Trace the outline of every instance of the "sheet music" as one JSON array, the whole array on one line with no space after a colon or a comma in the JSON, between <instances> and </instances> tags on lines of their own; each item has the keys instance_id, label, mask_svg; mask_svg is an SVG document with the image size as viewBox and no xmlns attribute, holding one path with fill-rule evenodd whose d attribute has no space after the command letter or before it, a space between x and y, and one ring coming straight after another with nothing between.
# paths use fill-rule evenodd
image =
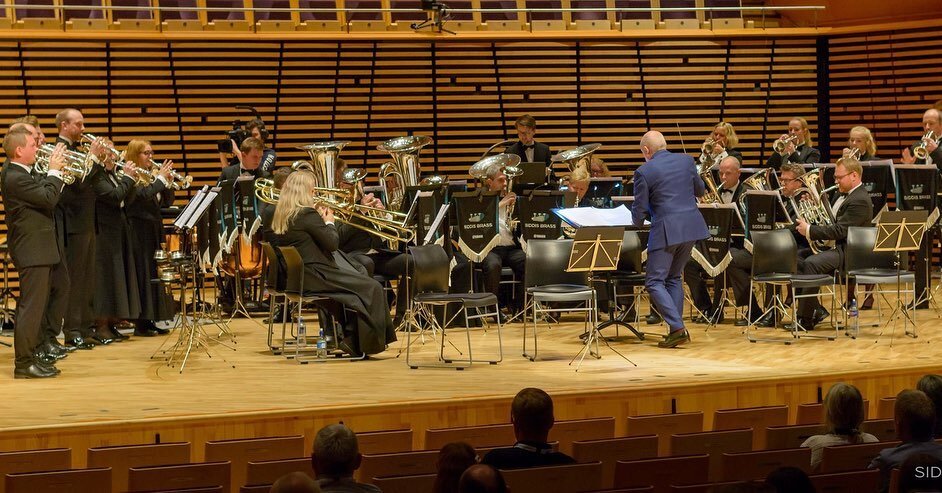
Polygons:
<instances>
[{"instance_id":1,"label":"sheet music","mask_svg":"<svg viewBox=\"0 0 942 493\"><path fill-rule=\"evenodd\" d=\"M631 211L623 204L618 207L609 209L602 209L590 207L580 207L564 209L558 208L552 210L564 221L574 227L600 227L609 226L634 227ZM646 220L644 224L650 224Z\"/></svg>"},{"instance_id":2,"label":"sheet music","mask_svg":"<svg viewBox=\"0 0 942 493\"><path fill-rule=\"evenodd\" d=\"M191 216L195 211L205 195L209 190L209 185L204 185L190 200L184 208L175 219L173 223L176 228L183 228L189 220Z\"/></svg>"},{"instance_id":3,"label":"sheet music","mask_svg":"<svg viewBox=\"0 0 942 493\"><path fill-rule=\"evenodd\" d=\"M422 243L424 246L432 242L434 234L437 232L443 220L446 216L449 208L449 204L443 204L440 208L433 222L430 226L428 231Z\"/></svg>"}]
</instances>

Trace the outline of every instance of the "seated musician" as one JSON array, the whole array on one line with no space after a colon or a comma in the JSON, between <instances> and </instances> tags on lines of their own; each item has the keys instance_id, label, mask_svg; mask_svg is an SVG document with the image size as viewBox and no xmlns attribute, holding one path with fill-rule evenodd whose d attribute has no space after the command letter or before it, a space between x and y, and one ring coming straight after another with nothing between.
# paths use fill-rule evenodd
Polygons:
<instances>
[{"instance_id":1,"label":"seated musician","mask_svg":"<svg viewBox=\"0 0 942 493\"><path fill-rule=\"evenodd\" d=\"M859 154L856 160L859 162L881 159L876 156L877 148L876 144L871 132L867 127L861 126L855 126L850 131L849 135L848 148L852 151L856 150Z\"/></svg>"},{"instance_id":2,"label":"seated musician","mask_svg":"<svg viewBox=\"0 0 942 493\"><path fill-rule=\"evenodd\" d=\"M593 155L590 160L589 173L591 178L603 178L612 177L611 172L603 159Z\"/></svg>"},{"instance_id":3,"label":"seated musician","mask_svg":"<svg viewBox=\"0 0 942 493\"><path fill-rule=\"evenodd\" d=\"M328 297L346 310L354 312L355 317L346 317L343 340L339 344L340 349L351 355L374 354L384 351L387 344L397 340L394 331L382 285L355 268L338 250L339 238L332 209L317 205L316 178L310 171L297 171L288 176L281 191L279 201L273 217L273 230L280 246L296 246L304 262L305 269L303 283L305 292ZM344 320L343 313L334 313L338 320Z\"/></svg>"},{"instance_id":4,"label":"seated musician","mask_svg":"<svg viewBox=\"0 0 942 493\"><path fill-rule=\"evenodd\" d=\"M784 153L781 153L773 151L767 162L767 167L771 167L776 170L779 170L783 164L792 163L798 164L813 163L817 163L821 161L821 156L820 151L812 146L812 141L810 132L806 119L799 117L795 117L790 120L788 124L788 132L779 137L780 140L784 140L789 139L785 147Z\"/></svg>"},{"instance_id":5,"label":"seated musician","mask_svg":"<svg viewBox=\"0 0 942 493\"><path fill-rule=\"evenodd\" d=\"M499 204L499 244L491 250L482 262L483 278L486 292L498 295L502 267L506 266L512 269L516 277L521 283L514 286L522 286L525 273L526 256L519 244L514 232L510 227L507 215L510 205L515 203L516 195L512 192L506 192L507 177L499 166L492 166L487 172L485 184L490 191L497 191L503 194ZM522 301L522 294L514 298Z\"/></svg>"},{"instance_id":6,"label":"seated musician","mask_svg":"<svg viewBox=\"0 0 942 493\"><path fill-rule=\"evenodd\" d=\"M902 162L906 164L934 164L937 166L942 166L942 135L942 112L934 108L929 108L924 114L922 119L923 131L923 138L903 150ZM928 154L925 159L915 157L915 148L923 146ZM924 138L925 134L931 132L931 138Z\"/></svg>"},{"instance_id":7,"label":"seated musician","mask_svg":"<svg viewBox=\"0 0 942 493\"><path fill-rule=\"evenodd\" d=\"M743 160L741 152L737 150L738 140L734 127L730 123L724 122L719 122L714 127L708 140L713 140L712 152L708 153L702 153L699 159L699 163L719 163L728 156L735 157L741 165Z\"/></svg>"},{"instance_id":8,"label":"seated musician","mask_svg":"<svg viewBox=\"0 0 942 493\"><path fill-rule=\"evenodd\" d=\"M583 167L577 167L565 181L569 191L575 192L576 196L575 203L577 207L588 206L588 204L583 204L584 197L588 191L591 177L589 172Z\"/></svg>"},{"instance_id":9,"label":"seated musician","mask_svg":"<svg viewBox=\"0 0 942 493\"><path fill-rule=\"evenodd\" d=\"M265 149L262 140L251 137L246 139L242 142L238 156L239 162L225 167L222 171L218 182L235 179L240 177L250 177L254 178L269 177L271 173L260 167Z\"/></svg>"},{"instance_id":10,"label":"seated musician","mask_svg":"<svg viewBox=\"0 0 942 493\"><path fill-rule=\"evenodd\" d=\"M507 148L506 153L519 155L522 162L543 162L549 167L550 165L551 153L548 145L535 141L534 138L536 131L536 122L534 118L528 114L520 117L516 120L515 125L519 141Z\"/></svg>"},{"instance_id":11,"label":"seated musician","mask_svg":"<svg viewBox=\"0 0 942 493\"><path fill-rule=\"evenodd\" d=\"M832 273L843 265L843 251L846 241L848 228L852 226L870 226L873 215L873 206L867 189L861 185L862 168L859 162L852 158L843 158L836 163L834 178L840 193L835 194L831 207L835 217L834 225L811 225L802 218L798 219L796 228L809 242L817 240L836 240L836 247L813 255L810 249L799 250L798 271L804 274L827 274ZM828 318L829 314L815 298L801 298L798 308L798 325L805 330L812 330L815 325ZM818 288L800 289L799 294L818 293Z\"/></svg>"},{"instance_id":12,"label":"seated musician","mask_svg":"<svg viewBox=\"0 0 942 493\"><path fill-rule=\"evenodd\" d=\"M245 124L245 130L249 133L249 137L262 141L263 149L259 167L266 173L270 174L274 172L276 165L276 154L273 149L265 147L268 139L268 132L263 121L256 117ZM223 168L237 164L242 160L242 154L241 145L236 145L236 141L232 141L232 156L227 158L227 153L221 151L219 154L220 161Z\"/></svg>"}]
</instances>

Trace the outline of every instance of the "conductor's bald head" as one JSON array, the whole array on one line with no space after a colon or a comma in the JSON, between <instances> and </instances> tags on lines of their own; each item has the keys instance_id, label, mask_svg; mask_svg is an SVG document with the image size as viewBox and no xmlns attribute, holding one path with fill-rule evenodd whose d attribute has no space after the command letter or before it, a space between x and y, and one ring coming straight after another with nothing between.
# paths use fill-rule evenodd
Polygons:
<instances>
[{"instance_id":1,"label":"conductor's bald head","mask_svg":"<svg viewBox=\"0 0 942 493\"><path fill-rule=\"evenodd\" d=\"M657 131L648 131L642 138L640 144L641 149L646 161L651 159L654 154L659 151L667 148L667 144L663 134Z\"/></svg>"}]
</instances>

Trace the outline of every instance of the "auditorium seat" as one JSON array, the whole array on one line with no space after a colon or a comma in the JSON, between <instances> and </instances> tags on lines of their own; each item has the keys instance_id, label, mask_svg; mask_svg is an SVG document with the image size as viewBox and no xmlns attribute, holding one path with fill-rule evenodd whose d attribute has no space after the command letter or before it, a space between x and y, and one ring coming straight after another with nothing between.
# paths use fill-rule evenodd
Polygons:
<instances>
[{"instance_id":1,"label":"auditorium seat","mask_svg":"<svg viewBox=\"0 0 942 493\"><path fill-rule=\"evenodd\" d=\"M900 442L894 441L892 442L883 442L825 447L822 451L822 461L817 472L824 473L833 473L858 470L867 468L872 459L876 457L882 449L898 446Z\"/></svg>"},{"instance_id":2,"label":"auditorium seat","mask_svg":"<svg viewBox=\"0 0 942 493\"><path fill-rule=\"evenodd\" d=\"M111 467L112 491L125 491L128 487L128 470L132 467L138 467L180 464L188 463L191 459L191 448L189 442L179 442L175 443L147 444L117 446L93 447L87 450L87 467L92 468Z\"/></svg>"},{"instance_id":3,"label":"auditorium seat","mask_svg":"<svg viewBox=\"0 0 942 493\"><path fill-rule=\"evenodd\" d=\"M894 417L895 396L891 397L884 397L879 399L878 403L877 414L876 419L890 419Z\"/></svg>"},{"instance_id":4,"label":"auditorium seat","mask_svg":"<svg viewBox=\"0 0 942 493\"><path fill-rule=\"evenodd\" d=\"M292 472L303 472L313 478L315 477L312 462L310 457L302 457L298 458L274 460L268 461L251 461L247 463L245 485L269 485L282 476Z\"/></svg>"},{"instance_id":5,"label":"auditorium seat","mask_svg":"<svg viewBox=\"0 0 942 493\"><path fill-rule=\"evenodd\" d=\"M246 484L246 468L249 461L257 461L298 458L305 455L304 442L304 437L300 435L293 436L252 438L206 441L205 446L205 462L229 462L230 475L229 484L239 486Z\"/></svg>"},{"instance_id":6,"label":"auditorium seat","mask_svg":"<svg viewBox=\"0 0 942 493\"><path fill-rule=\"evenodd\" d=\"M880 441L891 441L897 439L894 421L891 417L890 419L881 419L864 421L860 427L860 431L872 434Z\"/></svg>"},{"instance_id":7,"label":"auditorium seat","mask_svg":"<svg viewBox=\"0 0 942 493\"><path fill-rule=\"evenodd\" d=\"M258 485L248 486L248 485L240 487L239 493L269 493L271 489L272 484L267 484L265 485Z\"/></svg>"},{"instance_id":8,"label":"auditorium seat","mask_svg":"<svg viewBox=\"0 0 942 493\"><path fill-rule=\"evenodd\" d=\"M380 489L384 493L411 493L430 492L433 490L436 474L406 475L378 477L373 479L372 483Z\"/></svg>"},{"instance_id":9,"label":"auditorium seat","mask_svg":"<svg viewBox=\"0 0 942 493\"><path fill-rule=\"evenodd\" d=\"M45 449L5 452L0 452L0 479L8 474L47 471L66 470L72 468L71 457L71 448L54 448L52 449ZM0 481L0 493L5 492L3 481Z\"/></svg>"},{"instance_id":10,"label":"auditorium seat","mask_svg":"<svg viewBox=\"0 0 942 493\"><path fill-rule=\"evenodd\" d=\"M692 412L634 416L628 416L627 421L626 436L631 437L635 436L658 435L658 453L660 457L667 457L672 455L671 446L671 436L675 434L691 433L703 431L703 412Z\"/></svg>"},{"instance_id":11,"label":"auditorium seat","mask_svg":"<svg viewBox=\"0 0 942 493\"><path fill-rule=\"evenodd\" d=\"M681 456L703 454L709 455L709 471L707 481L720 481L722 477L722 454L726 453L751 451L753 440L753 430L749 429L729 430L671 435L671 449L674 455Z\"/></svg>"},{"instance_id":12,"label":"auditorium seat","mask_svg":"<svg viewBox=\"0 0 942 493\"><path fill-rule=\"evenodd\" d=\"M741 481L765 478L770 472L781 467L792 466L800 469L810 474L811 448L792 449L735 453L726 453L722 454L723 472L721 480L726 481Z\"/></svg>"},{"instance_id":13,"label":"auditorium seat","mask_svg":"<svg viewBox=\"0 0 942 493\"><path fill-rule=\"evenodd\" d=\"M743 484L743 481L732 481L728 482L718 482L689 485L672 485L668 491L671 493L713 493L717 488Z\"/></svg>"},{"instance_id":14,"label":"auditorium seat","mask_svg":"<svg viewBox=\"0 0 942 493\"><path fill-rule=\"evenodd\" d=\"M6 475L5 482L5 491L11 493L98 493L111 491L111 468L92 468L90 469L76 469L56 471L16 473Z\"/></svg>"},{"instance_id":15,"label":"auditorium seat","mask_svg":"<svg viewBox=\"0 0 942 493\"><path fill-rule=\"evenodd\" d=\"M858 493L878 491L881 479L879 470L874 469L872 470L859 470L847 472L830 474L820 474L809 476L818 493Z\"/></svg>"},{"instance_id":16,"label":"auditorium seat","mask_svg":"<svg viewBox=\"0 0 942 493\"><path fill-rule=\"evenodd\" d=\"M811 424L824 424L824 412L823 403L808 403L806 404L799 404L797 407L796 425ZM869 413L869 400L865 399L863 400L864 412L864 420L868 419Z\"/></svg>"},{"instance_id":17,"label":"auditorium seat","mask_svg":"<svg viewBox=\"0 0 942 493\"><path fill-rule=\"evenodd\" d=\"M602 462L597 462L507 470L501 470L509 490L514 493L543 493L547 492L562 493L574 493L601 489L602 480Z\"/></svg>"},{"instance_id":18,"label":"auditorium seat","mask_svg":"<svg viewBox=\"0 0 942 493\"><path fill-rule=\"evenodd\" d=\"M751 428L756 431L753 434L753 450L763 450L765 446L765 435L762 431L771 426L783 426L787 424L788 416L788 405L778 405L746 408L715 410L712 431L732 429Z\"/></svg>"},{"instance_id":19,"label":"auditorium seat","mask_svg":"<svg viewBox=\"0 0 942 493\"><path fill-rule=\"evenodd\" d=\"M363 454L360 467L356 472L358 480L365 483L372 483L373 478L403 475L422 475L436 472L436 463L439 450L430 450L382 454Z\"/></svg>"},{"instance_id":20,"label":"auditorium seat","mask_svg":"<svg viewBox=\"0 0 942 493\"><path fill-rule=\"evenodd\" d=\"M193 488L166 490L152 491L147 493L227 493L229 492L224 492L221 486L215 486L213 487Z\"/></svg>"},{"instance_id":21,"label":"auditorium seat","mask_svg":"<svg viewBox=\"0 0 942 493\"><path fill-rule=\"evenodd\" d=\"M797 448L806 440L811 436L825 433L825 427L821 424L806 424L804 425L772 426L765 429L766 439L766 450Z\"/></svg>"},{"instance_id":22,"label":"auditorium seat","mask_svg":"<svg viewBox=\"0 0 942 493\"><path fill-rule=\"evenodd\" d=\"M601 417L594 418L556 421L549 434L549 442L558 442L558 450L569 455L572 453L572 443L576 440L592 440L614 438L615 422L614 417Z\"/></svg>"},{"instance_id":23,"label":"auditorium seat","mask_svg":"<svg viewBox=\"0 0 942 493\"><path fill-rule=\"evenodd\" d=\"M596 440L573 441L572 446L572 456L578 463L601 462L602 466L602 488L612 488L614 484L614 478L615 462L619 460L625 461L657 457L658 445L658 437L653 435L638 437L624 437Z\"/></svg>"},{"instance_id":24,"label":"auditorium seat","mask_svg":"<svg viewBox=\"0 0 942 493\"><path fill-rule=\"evenodd\" d=\"M486 447L509 446L516 442L512 423L500 424L447 428L430 428L426 430L425 439L425 449L437 450L447 443L458 442L465 442L476 448ZM614 418L610 417L593 418L556 421L549 435L550 442L558 442L558 450L568 454L571 450L571 442L577 439L598 439L614 437Z\"/></svg>"},{"instance_id":25,"label":"auditorium seat","mask_svg":"<svg viewBox=\"0 0 942 493\"><path fill-rule=\"evenodd\" d=\"M412 451L413 430L411 429L387 430L357 433L357 438L360 454L374 454L409 451Z\"/></svg>"},{"instance_id":26,"label":"auditorium seat","mask_svg":"<svg viewBox=\"0 0 942 493\"><path fill-rule=\"evenodd\" d=\"M129 492L145 492L157 490L210 487L221 486L225 492L230 490L230 462L210 462L148 467L130 468L129 473Z\"/></svg>"},{"instance_id":27,"label":"auditorium seat","mask_svg":"<svg viewBox=\"0 0 942 493\"><path fill-rule=\"evenodd\" d=\"M679 456L631 461L617 461L615 471L615 488L653 486L655 491L666 491L673 484L699 484L708 482L709 456L705 454L688 456Z\"/></svg>"}]
</instances>

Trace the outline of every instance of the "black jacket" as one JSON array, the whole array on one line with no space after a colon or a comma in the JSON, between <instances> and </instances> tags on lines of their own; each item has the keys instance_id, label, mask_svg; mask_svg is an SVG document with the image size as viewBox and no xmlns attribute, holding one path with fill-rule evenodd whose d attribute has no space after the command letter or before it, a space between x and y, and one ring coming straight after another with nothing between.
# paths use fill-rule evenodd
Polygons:
<instances>
[{"instance_id":1,"label":"black jacket","mask_svg":"<svg viewBox=\"0 0 942 493\"><path fill-rule=\"evenodd\" d=\"M809 231L809 240L835 240L838 246L843 246L846 242L848 228L854 226L870 226L873 218L873 206L868 192L865 186L861 185L847 196L839 209L833 211L835 215L835 223L827 226L811 225ZM832 202L836 201L837 195Z\"/></svg>"},{"instance_id":2,"label":"black jacket","mask_svg":"<svg viewBox=\"0 0 942 493\"><path fill-rule=\"evenodd\" d=\"M3 165L2 178L2 189L8 235L8 244L14 265L18 268L57 264L61 260L62 246L57 236L54 215L56 206L60 198L63 182L57 178L49 176L35 178L25 169L8 161Z\"/></svg>"},{"instance_id":3,"label":"black jacket","mask_svg":"<svg viewBox=\"0 0 942 493\"><path fill-rule=\"evenodd\" d=\"M550 165L551 153L548 145L534 141L533 162L543 162L548 166ZM505 152L509 154L515 154L519 156L522 162L528 162L524 147L519 141L507 148Z\"/></svg>"},{"instance_id":4,"label":"black jacket","mask_svg":"<svg viewBox=\"0 0 942 493\"><path fill-rule=\"evenodd\" d=\"M819 163L821 160L821 155L819 149L804 145L796 147L796 151L787 157L787 161L796 164L804 164ZM778 171L786 160L778 152L773 152L767 161L767 167L771 167Z\"/></svg>"},{"instance_id":5,"label":"black jacket","mask_svg":"<svg viewBox=\"0 0 942 493\"><path fill-rule=\"evenodd\" d=\"M84 180L77 180L63 190L59 204L65 223L66 234L93 234L95 230L96 196L94 185L101 176L103 168L100 164L95 164ZM57 137L56 143L64 143L69 150L83 152L78 142L70 144L61 137Z\"/></svg>"}]
</instances>

